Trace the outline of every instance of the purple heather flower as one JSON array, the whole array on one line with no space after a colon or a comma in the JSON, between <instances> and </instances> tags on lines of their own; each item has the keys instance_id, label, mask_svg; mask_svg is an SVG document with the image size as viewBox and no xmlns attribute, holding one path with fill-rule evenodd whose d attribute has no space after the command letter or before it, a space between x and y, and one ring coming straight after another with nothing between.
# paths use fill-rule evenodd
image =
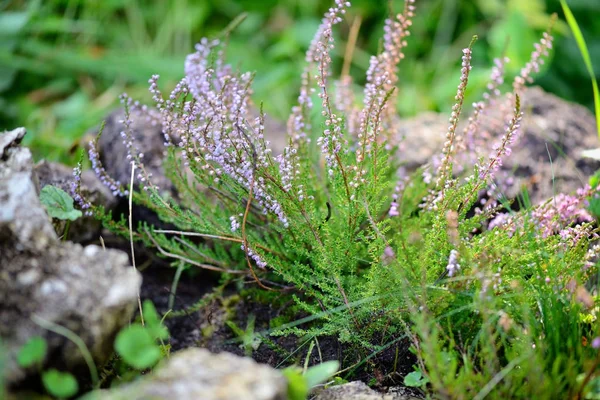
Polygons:
<instances>
[{"instance_id":1,"label":"purple heather flower","mask_svg":"<svg viewBox=\"0 0 600 400\"><path fill-rule=\"evenodd\" d=\"M544 32L543 36L539 43L534 43L534 50L531 55L530 61L522 68L520 74L514 79L513 88L514 93L518 93L522 90L526 83L530 83L533 82L532 74L540 71L540 67L544 64L544 57L548 57L548 50L552 48L553 38L548 31Z\"/></svg>"},{"instance_id":2,"label":"purple heather flower","mask_svg":"<svg viewBox=\"0 0 600 400\"><path fill-rule=\"evenodd\" d=\"M454 249L452 249L450 253L448 263L446 267L447 272L449 277L455 276L453 275L460 270L460 265L458 262L459 252Z\"/></svg>"},{"instance_id":3,"label":"purple heather flower","mask_svg":"<svg viewBox=\"0 0 600 400\"><path fill-rule=\"evenodd\" d=\"M451 170L453 164L452 155L455 151L455 142L456 130L462 109L466 89L468 82L470 72L472 68L471 63L472 51L470 47L463 49L462 64L460 81L455 98L456 103L453 105L445 141L442 152L443 158L437 170L437 174L438 178L436 184L437 188L443 192L446 181L450 178Z\"/></svg>"}]
</instances>

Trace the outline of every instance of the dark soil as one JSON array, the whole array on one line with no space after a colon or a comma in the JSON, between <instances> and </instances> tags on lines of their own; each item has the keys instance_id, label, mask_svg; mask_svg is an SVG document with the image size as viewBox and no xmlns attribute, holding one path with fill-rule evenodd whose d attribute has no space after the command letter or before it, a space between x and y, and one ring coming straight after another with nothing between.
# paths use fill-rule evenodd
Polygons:
<instances>
[{"instance_id":1,"label":"dark soil","mask_svg":"<svg viewBox=\"0 0 600 400\"><path fill-rule=\"evenodd\" d=\"M203 307L176 317L165 319L171 335L170 342L172 352L191 347L204 347L214 352L225 351L242 356L247 355L239 339L225 321L230 320L244 331L250 314L256 317L254 333L263 333L269 331L270 321L286 311L285 306L255 302L251 296L239 297L237 288L226 288L222 296L217 296ZM341 343L336 337L317 337L318 345L314 347L310 355L308 365L314 365L323 361L334 360L340 361L342 370L360 364L357 368L350 368L344 378L348 380L361 380L384 391L388 387L401 385L405 375L413 370L416 358L408 349L410 345L406 339L395 340L395 344L374 355L374 351L359 351L346 343ZM295 336L266 336L259 347L251 352L251 357L257 361L279 368L294 365L304 366L310 343ZM177 288L174 305L174 311L192 308L204 295L209 295L218 283L218 276L202 273L194 275L187 273L182 274ZM142 300L151 299L160 313L168 311L168 301L171 286L175 272L175 268L156 268L152 267L143 272L144 279L141 294ZM395 338L386 338L385 345ZM370 356L366 362L360 362Z\"/></svg>"}]
</instances>

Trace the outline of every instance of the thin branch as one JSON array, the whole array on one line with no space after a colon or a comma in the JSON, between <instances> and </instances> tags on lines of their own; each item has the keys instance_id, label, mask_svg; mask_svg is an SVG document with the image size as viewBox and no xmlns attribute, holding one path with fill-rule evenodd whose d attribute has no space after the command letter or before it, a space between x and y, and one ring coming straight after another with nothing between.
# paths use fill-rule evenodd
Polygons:
<instances>
[{"instance_id":1,"label":"thin branch","mask_svg":"<svg viewBox=\"0 0 600 400\"><path fill-rule=\"evenodd\" d=\"M135 163L131 161L131 174L129 196L129 214L128 219L129 227L130 245L132 261L133 268L137 271L135 259L134 247L133 240L132 215L132 207L133 187L135 167ZM139 289L138 288L137 296L138 304L141 320L142 327L145 325Z\"/></svg>"},{"instance_id":2,"label":"thin branch","mask_svg":"<svg viewBox=\"0 0 600 400\"><path fill-rule=\"evenodd\" d=\"M164 250L153 237L147 229L144 230L146 234L153 244L162 255L189 263L189 264L205 269L224 273L237 274L245 274L245 271L239 271L216 267L212 265L200 263L177 254L171 253Z\"/></svg>"}]
</instances>

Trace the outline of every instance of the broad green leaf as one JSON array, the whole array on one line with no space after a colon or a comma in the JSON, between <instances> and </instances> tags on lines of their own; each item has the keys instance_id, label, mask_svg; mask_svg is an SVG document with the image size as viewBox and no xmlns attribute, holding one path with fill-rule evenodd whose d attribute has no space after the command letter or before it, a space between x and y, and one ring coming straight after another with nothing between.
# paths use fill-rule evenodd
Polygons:
<instances>
[{"instance_id":1,"label":"broad green leaf","mask_svg":"<svg viewBox=\"0 0 600 400\"><path fill-rule=\"evenodd\" d=\"M332 376L338 371L340 364L336 359L331 361L327 361L309 368L304 375L308 388L312 388L328 379Z\"/></svg>"},{"instance_id":2,"label":"broad green leaf","mask_svg":"<svg viewBox=\"0 0 600 400\"><path fill-rule=\"evenodd\" d=\"M38 363L42 362L46 354L47 350L47 343L45 339L41 337L37 336L31 338L26 344L22 346L17 355L17 362L21 367L26 368Z\"/></svg>"},{"instance_id":3,"label":"broad green leaf","mask_svg":"<svg viewBox=\"0 0 600 400\"><path fill-rule=\"evenodd\" d=\"M144 369L149 368L156 364L161 359L161 352L160 348L155 342L149 331L140 324L134 324L120 331L115 341L115 349L126 363L137 369Z\"/></svg>"},{"instance_id":4,"label":"broad green leaf","mask_svg":"<svg viewBox=\"0 0 600 400\"><path fill-rule=\"evenodd\" d=\"M309 389L305 377L301 374L301 370L296 367L289 367L282 370L283 375L287 378L288 384L288 388L287 392L289 400L304 400L308 397Z\"/></svg>"},{"instance_id":5,"label":"broad green leaf","mask_svg":"<svg viewBox=\"0 0 600 400\"><path fill-rule=\"evenodd\" d=\"M42 373L42 381L47 391L52 395L59 398L67 398L76 394L79 389L77 380L69 373L61 372L55 369L51 369Z\"/></svg>"},{"instance_id":6,"label":"broad green leaf","mask_svg":"<svg viewBox=\"0 0 600 400\"><path fill-rule=\"evenodd\" d=\"M40 197L40 201L45 207L48 213L52 218L56 218L62 220L75 220L83 215L80 211L73 208L73 199L66 192L61 189L51 185L47 185L41 190Z\"/></svg>"},{"instance_id":7,"label":"broad green leaf","mask_svg":"<svg viewBox=\"0 0 600 400\"><path fill-rule=\"evenodd\" d=\"M600 92L593 68L590 55L584 38L577 22L566 1L564 0L560 0L566 19L572 31L587 69L591 77L594 97L596 119L598 135L600 138Z\"/></svg>"},{"instance_id":8,"label":"broad green leaf","mask_svg":"<svg viewBox=\"0 0 600 400\"><path fill-rule=\"evenodd\" d=\"M421 371L413 371L405 376L404 380L404 384L409 387L420 387L425 385L429 381L425 378L424 378Z\"/></svg>"}]
</instances>

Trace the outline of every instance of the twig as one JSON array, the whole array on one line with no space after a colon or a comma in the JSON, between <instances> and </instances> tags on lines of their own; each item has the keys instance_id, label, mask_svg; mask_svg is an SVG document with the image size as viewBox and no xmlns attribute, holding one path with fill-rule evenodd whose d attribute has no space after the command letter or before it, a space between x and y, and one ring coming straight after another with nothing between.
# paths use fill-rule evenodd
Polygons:
<instances>
[{"instance_id":1,"label":"twig","mask_svg":"<svg viewBox=\"0 0 600 400\"><path fill-rule=\"evenodd\" d=\"M205 269L224 273L237 274L245 274L245 271L240 271L221 268L216 267L208 264L203 264L187 258L180 255L168 252L163 249L153 237L147 229L144 230L147 236L152 242L153 244L162 255L182 261L186 262L192 265Z\"/></svg>"},{"instance_id":2,"label":"twig","mask_svg":"<svg viewBox=\"0 0 600 400\"><path fill-rule=\"evenodd\" d=\"M131 164L131 175L129 195L129 225L130 243L132 262L133 268L137 271L135 259L133 239L132 218L132 205L133 189L133 185L135 168L135 164L133 161ZM142 326L145 326L139 288L137 294L138 304Z\"/></svg>"}]
</instances>

